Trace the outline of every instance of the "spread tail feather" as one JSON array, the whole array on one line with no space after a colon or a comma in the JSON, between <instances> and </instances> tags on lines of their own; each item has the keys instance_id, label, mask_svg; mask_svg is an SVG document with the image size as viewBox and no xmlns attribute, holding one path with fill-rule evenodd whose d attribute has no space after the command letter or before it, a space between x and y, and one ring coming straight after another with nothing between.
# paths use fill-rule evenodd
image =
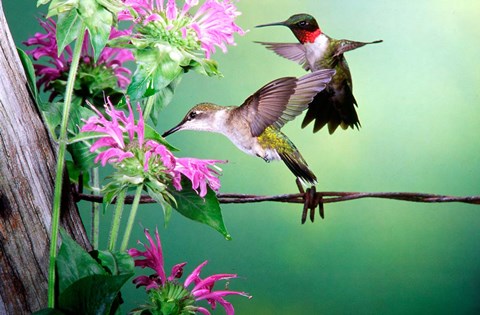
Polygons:
<instances>
[{"instance_id":1,"label":"spread tail feather","mask_svg":"<svg viewBox=\"0 0 480 315\"><path fill-rule=\"evenodd\" d=\"M330 134L334 133L338 126L342 126L342 129L353 128L359 129L361 126L355 107L356 107L356 101L349 86L346 83L342 85L342 89L338 93L333 89L328 88L318 93L310 104L302 123L302 128L304 128L314 120L314 125L313 132L315 133L328 124L328 129Z\"/></svg>"}]
</instances>

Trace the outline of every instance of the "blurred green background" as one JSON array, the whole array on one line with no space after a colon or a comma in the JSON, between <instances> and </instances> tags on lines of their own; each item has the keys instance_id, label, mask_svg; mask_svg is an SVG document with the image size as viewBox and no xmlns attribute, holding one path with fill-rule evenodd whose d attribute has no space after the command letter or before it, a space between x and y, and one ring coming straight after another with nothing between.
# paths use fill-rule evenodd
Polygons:
<instances>
[{"instance_id":1,"label":"blurred green background","mask_svg":"<svg viewBox=\"0 0 480 315\"><path fill-rule=\"evenodd\" d=\"M194 74L186 75L172 103L161 115L158 129L161 133L178 122L192 105L205 100L226 105L239 104L262 85L280 76L303 75L303 70L296 64L278 57L253 41L296 42L287 27L255 29L254 25L283 20L295 13L307 12L315 16L324 32L331 37L365 41L383 39L384 43L362 48L346 54L353 76L355 96L359 105L358 112L363 127L359 130L339 130L331 137L325 129L314 135L309 128L302 130L298 119L286 125L283 130L295 143L319 179L318 189L328 191L402 191L458 195L480 195L480 1L468 0L455 2L439 0L397 1L360 1L348 0L326 1L245 1L237 3L242 14L237 23L249 32L243 37L237 37L237 45L224 54L220 51L214 55L224 75L223 79L213 79ZM160 230L166 257L166 269L177 263L187 261L187 273L204 260L210 260L202 275L227 272L240 274L240 278L229 282L229 289L248 291L254 298L229 297L239 314L480 314L480 208L474 205L450 204L426 204L370 199L326 205L326 219L300 225L301 206L277 203L222 206L225 222L234 240L228 241L210 228L188 220L175 213L168 228L163 228L163 216L158 206L146 206L141 209L131 241L133 247L137 239L144 240L141 226ZM171 136L170 141L183 150L178 155L230 160L223 168L221 192L268 195L297 192L294 178L282 163L266 163L260 159L245 155L219 134L182 132ZM19 44L40 29L33 17L40 16L33 0L9 1L3 3L14 39ZM123 293L127 304L124 310L144 301L143 291L132 289ZM103 218L105 236L111 219L108 215ZM88 225L88 204L82 204L82 211Z\"/></svg>"}]
</instances>

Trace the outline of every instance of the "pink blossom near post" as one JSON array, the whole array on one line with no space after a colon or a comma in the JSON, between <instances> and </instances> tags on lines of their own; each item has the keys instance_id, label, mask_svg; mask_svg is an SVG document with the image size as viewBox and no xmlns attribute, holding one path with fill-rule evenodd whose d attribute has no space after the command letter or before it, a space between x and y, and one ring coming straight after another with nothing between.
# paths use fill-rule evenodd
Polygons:
<instances>
[{"instance_id":1,"label":"pink blossom near post","mask_svg":"<svg viewBox=\"0 0 480 315\"><path fill-rule=\"evenodd\" d=\"M182 285L175 280L181 278L186 263L175 264L169 276L167 278L164 267L164 256L159 236L158 229L155 230L155 242L146 228L144 231L149 244L144 244L139 241L138 243L144 246L145 252L134 248L128 250L128 254L135 259L135 266L143 268L147 267L154 270L155 274L151 276L144 275L136 277L133 281L137 287L144 286L147 291L152 290L161 290L167 287L165 283L170 282L176 284L181 285L186 289L192 285L194 286L189 290L191 295L195 301L206 300L214 311L218 302L223 307L228 315L234 315L234 306L224 298L231 295L239 295L251 298L247 293L239 291L223 290L214 290L214 285L221 280L229 280L239 277L235 274L216 274L201 279L200 274L207 261L205 261L195 268L186 278ZM196 306L195 311L205 314L211 314L206 308Z\"/></svg>"},{"instance_id":2,"label":"pink blossom near post","mask_svg":"<svg viewBox=\"0 0 480 315\"><path fill-rule=\"evenodd\" d=\"M58 48L56 38L57 25L53 19L49 18L45 20L39 19L40 26L44 29L45 33L38 33L24 42L25 45L34 48L26 52L36 61L43 59L47 63L35 63L34 68L38 78L37 87L39 88L43 87L45 91L52 90L51 100L60 93L54 90L53 82L56 80L66 78L68 74L72 57L72 47L66 46L63 53L57 55ZM129 85L131 71L124 65L126 62L134 60L133 54L127 49L119 48L105 47L102 51L96 63L93 62L93 50L90 45L88 35L82 44L81 64L87 64L93 67L103 67L110 70L115 77L119 88L124 89ZM121 31L112 28L110 36L111 39L128 34L129 30Z\"/></svg>"}]
</instances>

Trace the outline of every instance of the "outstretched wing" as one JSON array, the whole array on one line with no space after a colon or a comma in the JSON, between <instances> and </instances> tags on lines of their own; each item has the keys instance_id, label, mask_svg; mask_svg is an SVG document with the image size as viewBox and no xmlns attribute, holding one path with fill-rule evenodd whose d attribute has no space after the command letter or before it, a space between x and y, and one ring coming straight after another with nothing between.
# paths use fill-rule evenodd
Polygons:
<instances>
[{"instance_id":1,"label":"outstretched wing","mask_svg":"<svg viewBox=\"0 0 480 315\"><path fill-rule=\"evenodd\" d=\"M241 106L234 110L250 123L249 124L253 136L259 136L269 125L279 129L287 122L292 120L306 109L316 94L323 90L335 72L334 70L320 70L308 74L300 78L290 77L281 78L268 83L248 98L245 101Z\"/></svg>"},{"instance_id":2,"label":"outstretched wing","mask_svg":"<svg viewBox=\"0 0 480 315\"><path fill-rule=\"evenodd\" d=\"M306 71L311 70L306 59L306 54L304 45L300 43L282 43L260 42L257 41L256 43L262 44L268 49L272 50L278 55L285 58L296 62L302 66Z\"/></svg>"},{"instance_id":3,"label":"outstretched wing","mask_svg":"<svg viewBox=\"0 0 480 315\"><path fill-rule=\"evenodd\" d=\"M362 42L346 40L342 39L343 40L338 40L337 39L338 43L336 46L335 53L333 57L337 57L348 51L356 49L362 47L366 45L380 43L384 41L382 40L378 40L370 42Z\"/></svg>"}]
</instances>

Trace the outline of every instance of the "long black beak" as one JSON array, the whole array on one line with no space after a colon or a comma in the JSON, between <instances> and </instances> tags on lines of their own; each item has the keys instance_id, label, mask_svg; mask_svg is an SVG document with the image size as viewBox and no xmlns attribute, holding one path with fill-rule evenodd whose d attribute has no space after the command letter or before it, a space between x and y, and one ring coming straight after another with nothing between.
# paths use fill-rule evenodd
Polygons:
<instances>
[{"instance_id":1,"label":"long black beak","mask_svg":"<svg viewBox=\"0 0 480 315\"><path fill-rule=\"evenodd\" d=\"M163 133L162 136L163 138L167 137L167 136L172 134L179 130L181 130L182 126L184 123L184 121L181 121L178 125Z\"/></svg>"},{"instance_id":2,"label":"long black beak","mask_svg":"<svg viewBox=\"0 0 480 315\"><path fill-rule=\"evenodd\" d=\"M258 28L272 26L286 26L285 21L281 21L283 22L278 22L266 24L258 25L254 27Z\"/></svg>"}]
</instances>

